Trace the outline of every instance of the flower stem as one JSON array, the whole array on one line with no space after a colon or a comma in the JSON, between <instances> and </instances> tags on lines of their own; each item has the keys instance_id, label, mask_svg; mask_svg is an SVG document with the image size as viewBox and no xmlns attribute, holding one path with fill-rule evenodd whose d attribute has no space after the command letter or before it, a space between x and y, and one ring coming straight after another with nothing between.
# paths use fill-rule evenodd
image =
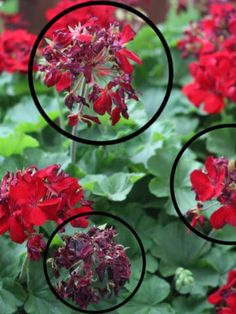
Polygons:
<instances>
[{"instance_id":1,"label":"flower stem","mask_svg":"<svg viewBox=\"0 0 236 314\"><path fill-rule=\"evenodd\" d=\"M204 250L209 242L210 241L206 240L203 242L203 244L200 248L196 254L193 259L194 260L201 256L201 255L204 251ZM212 229L208 235L208 237L211 237L215 234L216 230L217 229Z\"/></svg>"},{"instance_id":2,"label":"flower stem","mask_svg":"<svg viewBox=\"0 0 236 314\"><path fill-rule=\"evenodd\" d=\"M27 277L28 270L29 264L29 260L27 254L26 254L23 261L19 277L19 280L20 282L24 282Z\"/></svg>"},{"instance_id":3,"label":"flower stem","mask_svg":"<svg viewBox=\"0 0 236 314\"><path fill-rule=\"evenodd\" d=\"M77 142L73 140L72 141L70 149L70 153L71 161L73 163L75 163L76 159L76 152ZM84 97L86 84L85 80L84 78L81 84L81 97ZM76 136L78 127L78 124L74 126L72 130L72 135L75 136ZM83 106L84 105L80 104L78 109L80 114L82 112Z\"/></svg>"},{"instance_id":4,"label":"flower stem","mask_svg":"<svg viewBox=\"0 0 236 314\"><path fill-rule=\"evenodd\" d=\"M214 206L219 205L219 203L217 202L214 203L202 209L201 208L201 212L205 211Z\"/></svg>"},{"instance_id":5,"label":"flower stem","mask_svg":"<svg viewBox=\"0 0 236 314\"><path fill-rule=\"evenodd\" d=\"M65 123L65 119L63 114L63 110L61 100L57 91L56 90L55 88L54 91L54 95L57 101L58 105L59 113L60 126L63 130L64 129L66 124Z\"/></svg>"}]
</instances>

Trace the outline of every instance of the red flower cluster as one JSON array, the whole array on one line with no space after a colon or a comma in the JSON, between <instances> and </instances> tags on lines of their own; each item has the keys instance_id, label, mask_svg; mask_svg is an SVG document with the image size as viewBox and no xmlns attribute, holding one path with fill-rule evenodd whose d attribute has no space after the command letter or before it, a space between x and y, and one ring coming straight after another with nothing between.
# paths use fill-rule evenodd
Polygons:
<instances>
[{"instance_id":1,"label":"red flower cluster","mask_svg":"<svg viewBox=\"0 0 236 314\"><path fill-rule=\"evenodd\" d=\"M38 169L34 166L30 167L23 171L17 171L16 174L11 173L7 173L2 180L0 188L0 234L3 234L9 230L11 239L18 243L24 242L30 235L35 233L35 227L43 225L46 221L50 220L59 223L63 222L66 218L70 217L79 213L91 211L89 204L83 197L83 191L76 179L70 177L60 169L60 165L53 165L42 169ZM73 226L87 227L88 221L84 218L80 218L73 222ZM31 239L29 245L36 241ZM80 202L80 206L76 205Z\"/></svg>"},{"instance_id":2,"label":"red flower cluster","mask_svg":"<svg viewBox=\"0 0 236 314\"><path fill-rule=\"evenodd\" d=\"M64 299L70 299L83 309L87 308L90 303L98 304L101 298L110 297L118 294L120 290L130 278L131 272L131 266L124 247L120 244L116 244L114 239L117 235L116 229L111 228L102 230L93 226L87 233L77 233L72 236L64 236L65 243L64 247L60 247L47 262L51 263L53 272L57 280L55 287L59 295ZM60 276L60 270L68 270L68 276Z\"/></svg>"},{"instance_id":3,"label":"red flower cluster","mask_svg":"<svg viewBox=\"0 0 236 314\"><path fill-rule=\"evenodd\" d=\"M194 170L190 176L192 187L196 194L196 199L198 202L196 209L192 209L187 213L187 217L191 217L192 221L191 222L194 227L198 222L202 225L204 220L203 213L207 208L204 209L203 204L204 202L216 199L222 206L212 213L210 220L211 226L216 229L222 228L226 224L236 226L236 170L234 161L229 160L223 157L217 159L211 156L206 159L204 170Z\"/></svg>"},{"instance_id":4,"label":"red flower cluster","mask_svg":"<svg viewBox=\"0 0 236 314\"><path fill-rule=\"evenodd\" d=\"M50 35L54 31L62 28L68 26L74 27L78 25L78 20L82 24L87 23L85 22L91 18L96 17L101 27L107 27L116 20L115 13L118 7L112 6L86 6L88 7L81 8L70 13L66 15L57 21L50 30ZM47 10L45 14L48 21L49 21L57 15L62 12L66 9L78 4L87 2L87 0L60 0L55 6ZM137 5L141 0L118 0L117 2L124 3L128 5ZM91 0L95 2L97 0Z\"/></svg>"},{"instance_id":5,"label":"red flower cluster","mask_svg":"<svg viewBox=\"0 0 236 314\"><path fill-rule=\"evenodd\" d=\"M227 280L227 283L221 287L220 288L220 289L215 292L208 297L208 302L214 305L216 310L216 314L235 314L236 312L236 270L233 270L229 272Z\"/></svg>"},{"instance_id":6,"label":"red flower cluster","mask_svg":"<svg viewBox=\"0 0 236 314\"><path fill-rule=\"evenodd\" d=\"M99 6L99 8L96 6L89 6L87 7L81 8L72 12L67 14L57 21L49 31L49 34L52 34L52 32L62 28L70 26L70 27L74 27L78 25L78 20L82 24L86 23L86 21L93 17L97 17L99 22L100 26L109 26L110 23L114 22L114 14L117 7L109 6ZM60 0L56 5L56 6L46 11L46 17L48 21L49 21L57 15L62 12L66 9L75 5L86 2L86 0Z\"/></svg>"},{"instance_id":7,"label":"red flower cluster","mask_svg":"<svg viewBox=\"0 0 236 314\"><path fill-rule=\"evenodd\" d=\"M31 50L35 40L36 40L36 36L30 33L23 29L19 29L17 30L6 30L0 34L0 72L5 71L12 73L18 71L23 73L27 73L28 68L28 64Z\"/></svg>"},{"instance_id":8,"label":"red flower cluster","mask_svg":"<svg viewBox=\"0 0 236 314\"><path fill-rule=\"evenodd\" d=\"M190 65L190 72L194 79L193 83L189 84L183 88L183 92L196 107L203 105L204 111L210 114L221 112L225 105L226 101L236 102L236 8L232 5L228 3L211 5L209 15L202 19L197 25L193 24L191 28L185 32L186 38L178 42L178 47L183 51L183 57L188 57L189 54L193 54L198 60Z\"/></svg>"},{"instance_id":9,"label":"red flower cluster","mask_svg":"<svg viewBox=\"0 0 236 314\"><path fill-rule=\"evenodd\" d=\"M99 115L103 115L107 112L111 116L112 125L116 124L119 120L121 115L127 119L129 117L127 111L127 100L132 99L139 100L131 84L132 74L134 69L129 60L142 65L142 60L135 54L124 46L135 37L135 33L131 27L127 25L120 31L118 23L112 24L108 27L101 27L94 18L81 25L81 23L75 27L64 27L53 32L49 45L46 46L43 51L44 64L38 65L40 71L45 73L44 78L44 83L49 87L56 85L57 92L68 91L65 100L65 104L70 111L68 118L71 126L76 126L80 120L90 125L92 122L99 123L99 119L84 112L85 106L90 107Z\"/></svg>"}]
</instances>

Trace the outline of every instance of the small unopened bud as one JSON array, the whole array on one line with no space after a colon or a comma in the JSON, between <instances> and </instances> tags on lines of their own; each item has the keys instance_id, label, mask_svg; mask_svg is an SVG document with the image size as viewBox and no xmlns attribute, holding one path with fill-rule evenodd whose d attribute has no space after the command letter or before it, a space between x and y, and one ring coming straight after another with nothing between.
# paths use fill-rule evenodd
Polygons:
<instances>
[{"instance_id":1,"label":"small unopened bud","mask_svg":"<svg viewBox=\"0 0 236 314\"><path fill-rule=\"evenodd\" d=\"M194 281L193 275L192 272L186 269L182 268L178 268L175 273L175 284L176 290L183 294L188 293L191 291Z\"/></svg>"}]
</instances>

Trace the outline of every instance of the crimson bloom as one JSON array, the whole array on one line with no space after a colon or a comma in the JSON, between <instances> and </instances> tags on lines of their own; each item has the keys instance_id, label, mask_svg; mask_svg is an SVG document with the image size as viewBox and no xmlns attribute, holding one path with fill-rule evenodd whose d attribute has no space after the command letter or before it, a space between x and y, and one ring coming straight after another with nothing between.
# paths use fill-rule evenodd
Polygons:
<instances>
[{"instance_id":1,"label":"crimson bloom","mask_svg":"<svg viewBox=\"0 0 236 314\"><path fill-rule=\"evenodd\" d=\"M111 6L107 6L99 6L99 8L95 6L88 6L74 11L64 16L55 23L50 31L51 34L53 31L69 26L74 27L78 24L78 20L82 24L92 17L97 17L101 26L109 26L110 23L114 22L116 7ZM86 0L61 0L53 7L47 10L45 14L48 21L49 21L57 15L66 9L75 5L86 2Z\"/></svg>"},{"instance_id":2,"label":"crimson bloom","mask_svg":"<svg viewBox=\"0 0 236 314\"><path fill-rule=\"evenodd\" d=\"M204 219L203 213L206 209L212 207L209 205L204 209L204 202L215 199L221 206L212 213L210 217L210 223L213 229L219 229L226 225L236 226L236 171L235 162L224 157L216 158L209 156L206 160L205 165L205 169L201 170L194 170L190 176L192 187L196 194L196 200L199 201L196 209L192 209L187 212L186 217L191 219L192 226L196 226L199 222L202 226Z\"/></svg>"},{"instance_id":3,"label":"crimson bloom","mask_svg":"<svg viewBox=\"0 0 236 314\"><path fill-rule=\"evenodd\" d=\"M18 72L27 73L28 68L28 64L31 50L36 39L36 36L23 29L19 29L17 30L7 30L3 31L0 35L0 58L1 60L0 71L6 71L11 73Z\"/></svg>"},{"instance_id":4,"label":"crimson bloom","mask_svg":"<svg viewBox=\"0 0 236 314\"><path fill-rule=\"evenodd\" d=\"M196 199L203 202L209 200L213 198L217 198L221 193L224 187L224 182L226 174L226 169L227 165L224 159L220 160L211 156L209 156L206 161L204 170L195 170L191 173L190 177L192 188L196 193Z\"/></svg>"},{"instance_id":5,"label":"crimson bloom","mask_svg":"<svg viewBox=\"0 0 236 314\"><path fill-rule=\"evenodd\" d=\"M232 314L236 313L236 270L231 270L228 275L227 279L227 283L221 287L215 292L208 297L208 302L214 305L216 310L216 314Z\"/></svg>"},{"instance_id":6,"label":"crimson bloom","mask_svg":"<svg viewBox=\"0 0 236 314\"><path fill-rule=\"evenodd\" d=\"M236 227L236 193L234 193L231 200L230 204L226 204L221 207L218 209L211 215L210 220L211 224L213 228L218 229L222 228L225 224L228 224Z\"/></svg>"},{"instance_id":7,"label":"crimson bloom","mask_svg":"<svg viewBox=\"0 0 236 314\"><path fill-rule=\"evenodd\" d=\"M183 92L195 107L202 107L205 112L209 114L215 114L220 112L224 109L226 102L236 102L236 9L233 4L222 1L212 1L213 4L209 6L209 14L197 23L192 23L190 27L185 33L185 38L179 41L178 46L182 51L183 58L192 55L198 60L190 64L189 69L193 78L193 82L183 87Z\"/></svg>"},{"instance_id":8,"label":"crimson bloom","mask_svg":"<svg viewBox=\"0 0 236 314\"><path fill-rule=\"evenodd\" d=\"M17 171L16 174L11 173L7 173L2 180L0 191L0 235L9 230L10 236L13 241L20 243L24 242L29 235L35 232L35 226L40 226L49 220L54 221L59 224L68 218L79 213L91 211L90 203L84 200L83 191L76 179L70 177L60 169L60 165L53 165L42 169L38 169L33 166L28 168L23 171ZM87 227L88 223L85 217L76 221L76 226Z\"/></svg>"},{"instance_id":9,"label":"crimson bloom","mask_svg":"<svg viewBox=\"0 0 236 314\"><path fill-rule=\"evenodd\" d=\"M211 114L221 112L225 105L225 97L236 103L236 54L229 52L218 52L207 56L201 56L199 62L190 63L190 71L196 81L187 85L183 88L183 92L196 107L200 107L203 103L203 110Z\"/></svg>"}]
</instances>

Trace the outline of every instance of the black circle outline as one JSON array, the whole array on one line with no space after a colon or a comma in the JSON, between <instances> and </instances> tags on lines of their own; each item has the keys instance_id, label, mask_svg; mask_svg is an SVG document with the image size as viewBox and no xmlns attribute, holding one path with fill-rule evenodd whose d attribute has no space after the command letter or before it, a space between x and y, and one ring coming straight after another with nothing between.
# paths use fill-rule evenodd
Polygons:
<instances>
[{"instance_id":1,"label":"black circle outline","mask_svg":"<svg viewBox=\"0 0 236 314\"><path fill-rule=\"evenodd\" d=\"M216 239L208 236L191 226L191 225L182 213L179 207L175 196L175 193L174 188L175 190L174 183L175 175L178 164L186 149L197 139L203 135L214 130L226 128L235 128L236 130L236 124L232 123L228 123L226 124L214 125L203 130L194 135L191 139L186 142L179 152L173 164L170 177L170 195L171 193L172 202L177 213L179 217L182 221L187 227L189 229L197 235L202 238L206 240L216 244L227 245L236 245L236 241L228 241Z\"/></svg>"},{"instance_id":2,"label":"black circle outline","mask_svg":"<svg viewBox=\"0 0 236 314\"><path fill-rule=\"evenodd\" d=\"M132 297L136 294L140 287L144 279L146 270L146 256L144 247L142 242L136 231L125 221L121 218L112 214L106 212L100 211L95 211L91 212L87 212L75 215L66 220L62 223L54 230L49 239L45 248L43 256L43 269L46 280L49 287L56 297L64 304L74 310L84 313L107 313L115 310L119 308L131 300ZM140 248L142 261L142 269L139 281L138 281L137 285L133 291L125 300L118 304L108 309L95 311L78 309L78 308L70 304L57 294L52 285L48 274L47 267L47 257L50 245L54 237L58 232L62 228L69 222L77 218L85 216L91 216L93 215L104 216L112 218L118 221L126 227L133 235L137 241Z\"/></svg>"},{"instance_id":3,"label":"black circle outline","mask_svg":"<svg viewBox=\"0 0 236 314\"><path fill-rule=\"evenodd\" d=\"M30 56L28 67L28 83L31 95L34 102L40 113L50 126L63 135L68 138L77 142L93 145L111 145L121 143L131 139L139 135L151 126L161 114L166 106L170 96L172 89L173 84L174 72L173 62L171 54L170 49L164 37L161 32L155 24L146 16L142 13L135 9L122 3L118 3L113 1L102 1L90 2L91 1L75 5L63 11L53 18L42 30L39 34L33 46ZM152 28L159 38L165 51L167 57L169 73L168 82L166 92L161 104L159 108L152 118L143 126L139 129L132 133L123 137L117 139L104 141L97 141L80 138L66 131L57 125L54 121L49 118L47 114L42 107L38 99L34 86L33 71L34 61L35 55L39 45L45 34L55 22L65 15L77 9L95 5L106 5L118 7L128 11L138 16L142 19Z\"/></svg>"}]
</instances>

